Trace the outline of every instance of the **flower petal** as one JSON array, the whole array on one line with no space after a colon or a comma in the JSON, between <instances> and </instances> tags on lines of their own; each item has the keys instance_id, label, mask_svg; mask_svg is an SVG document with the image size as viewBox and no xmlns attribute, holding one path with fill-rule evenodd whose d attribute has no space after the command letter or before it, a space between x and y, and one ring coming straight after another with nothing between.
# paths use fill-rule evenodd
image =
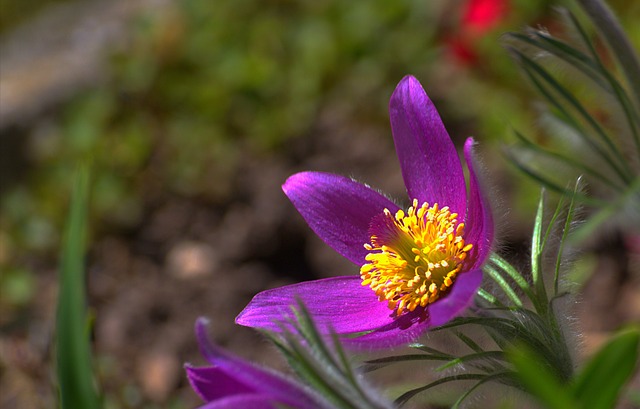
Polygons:
<instances>
[{"instance_id":1,"label":"flower petal","mask_svg":"<svg viewBox=\"0 0 640 409\"><path fill-rule=\"evenodd\" d=\"M256 394L246 394L242 395L236 395L210 402L198 408L199 409L235 409L239 408L254 409L277 409L281 407L277 403L273 403L269 396Z\"/></svg>"},{"instance_id":2,"label":"flower petal","mask_svg":"<svg viewBox=\"0 0 640 409\"><path fill-rule=\"evenodd\" d=\"M357 265L364 264L367 251L362 246L370 240L368 232L370 221L376 215L382 213L386 207L394 213L399 207L385 197L369 187L342 176L318 172L302 172L289 177L283 186L283 190L314 232L324 241L342 255Z\"/></svg>"},{"instance_id":3,"label":"flower petal","mask_svg":"<svg viewBox=\"0 0 640 409\"><path fill-rule=\"evenodd\" d=\"M416 340L430 328L442 325L464 312L471 303L482 281L482 272L479 268L471 271L460 273L450 292L442 298L427 306L427 315L417 309L414 313L405 314L389 324L363 336L343 340L344 344L352 348L365 349L373 349L393 347L412 342Z\"/></svg>"},{"instance_id":4,"label":"flower petal","mask_svg":"<svg viewBox=\"0 0 640 409\"><path fill-rule=\"evenodd\" d=\"M371 331L389 324L393 322L392 312L384 302L380 302L374 292L368 287L362 286L360 277L337 277L305 282L264 291L256 295L246 308L242 311L236 319L237 324L252 327L280 331L280 327L276 323L292 316L290 307L296 304L298 300L304 303L319 328L324 331L332 330L339 334L345 334Z\"/></svg>"},{"instance_id":5,"label":"flower petal","mask_svg":"<svg viewBox=\"0 0 640 409\"><path fill-rule=\"evenodd\" d=\"M418 81L412 76L406 76L398 85L391 98L389 107L391 124L396 150L405 183L410 199L416 199L420 202L437 203L441 206L448 206L454 212L464 216L466 207L466 185L461 165L455 148L446 130L434 105Z\"/></svg>"},{"instance_id":6,"label":"flower petal","mask_svg":"<svg viewBox=\"0 0 640 409\"><path fill-rule=\"evenodd\" d=\"M390 323L367 334L356 337L342 339L343 345L353 349L374 350L399 346L411 343L417 340L429 327L428 319L426 320L422 309L412 312L406 313L397 318Z\"/></svg>"},{"instance_id":7,"label":"flower petal","mask_svg":"<svg viewBox=\"0 0 640 409\"><path fill-rule=\"evenodd\" d=\"M193 389L203 400L207 402L228 396L242 394L255 393L254 389L240 382L233 377L228 375L225 371L217 367L194 367L186 364L185 369L187 373L187 377Z\"/></svg>"},{"instance_id":8,"label":"flower petal","mask_svg":"<svg viewBox=\"0 0 640 409\"><path fill-rule=\"evenodd\" d=\"M226 378L233 378L237 383L244 386L250 391L270 397L274 401L302 409L313 409L318 407L318 403L308 394L302 385L298 384L279 373L265 368L259 367L239 358L216 346L210 342L207 333L207 319L199 318L196 322L196 334L202 354L215 367L226 374ZM207 375L200 371L199 375ZM201 387L205 383L200 380ZM235 391L239 389L237 384Z\"/></svg>"},{"instance_id":9,"label":"flower petal","mask_svg":"<svg viewBox=\"0 0 640 409\"><path fill-rule=\"evenodd\" d=\"M474 245L471 254L474 263L470 268L479 268L487 257L492 247L494 235L494 226L492 213L486 197L483 193L475 169L478 165L475 162L473 148L474 142L473 138L468 138L465 143L464 148L464 153L470 175L469 196L465 220L465 241Z\"/></svg>"},{"instance_id":10,"label":"flower petal","mask_svg":"<svg viewBox=\"0 0 640 409\"><path fill-rule=\"evenodd\" d=\"M482 282L483 273L481 269L474 269L459 274L449 293L447 295L428 306L429 314L429 328L443 325L463 313L472 302Z\"/></svg>"}]
</instances>

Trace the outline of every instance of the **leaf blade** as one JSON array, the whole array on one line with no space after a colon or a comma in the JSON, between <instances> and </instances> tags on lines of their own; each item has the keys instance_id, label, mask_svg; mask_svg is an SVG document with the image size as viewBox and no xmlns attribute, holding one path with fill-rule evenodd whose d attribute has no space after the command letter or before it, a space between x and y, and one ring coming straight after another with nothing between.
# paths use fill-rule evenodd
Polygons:
<instances>
[{"instance_id":1,"label":"leaf blade","mask_svg":"<svg viewBox=\"0 0 640 409\"><path fill-rule=\"evenodd\" d=\"M60 405L63 409L80 408L94 409L102 406L95 387L91 361L91 352L86 330L87 326L85 284L84 257L86 246L86 224L88 211L89 189L89 172L87 167L83 166L78 171L72 196L70 210L65 230L60 266L60 286L56 325L56 365L60 394Z\"/></svg>"}]
</instances>

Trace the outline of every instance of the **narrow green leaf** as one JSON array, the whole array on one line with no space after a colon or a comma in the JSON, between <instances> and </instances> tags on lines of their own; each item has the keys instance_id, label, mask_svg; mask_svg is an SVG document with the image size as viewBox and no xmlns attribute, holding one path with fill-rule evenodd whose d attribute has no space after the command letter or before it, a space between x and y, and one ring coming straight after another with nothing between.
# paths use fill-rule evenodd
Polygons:
<instances>
[{"instance_id":1,"label":"narrow green leaf","mask_svg":"<svg viewBox=\"0 0 640 409\"><path fill-rule=\"evenodd\" d=\"M89 194L89 170L85 167L81 167L77 174L64 235L59 277L60 284L56 326L56 361L60 395L60 406L64 409L84 408L88 409L99 408L101 403L95 388L91 356L91 351L87 329L88 320L86 310L84 258L86 247L86 230Z\"/></svg>"},{"instance_id":2,"label":"narrow green leaf","mask_svg":"<svg viewBox=\"0 0 640 409\"><path fill-rule=\"evenodd\" d=\"M601 126L593 117L578 99L564 86L559 82L544 68L538 63L521 53L518 54L524 64L525 69L529 70L550 86L566 103L576 111L579 115L598 135L608 148L610 153L615 155L615 160L620 161L625 165L624 158L618 148ZM596 150L608 158L595 142L592 146L599 148ZM558 108L559 104L552 96L550 101ZM617 162L611 162L611 165L617 169ZM562 108L563 113L569 112ZM629 177L627 175L621 174L621 176ZM627 167L626 172L630 171ZM547 96L551 94L545 93ZM585 134L585 140L587 139Z\"/></svg>"},{"instance_id":3,"label":"narrow green leaf","mask_svg":"<svg viewBox=\"0 0 640 409\"><path fill-rule=\"evenodd\" d=\"M587 110L569 90L561 84L542 66L518 50L513 49L513 53L536 88L547 100L553 106L563 115L569 125L575 128L577 132L588 145L592 149L620 176L623 181L630 182L630 171L627 164L618 148L596 120L591 116ZM562 100L575 110L580 117L592 128L606 147L608 151L603 150L602 146L590 138L587 132L583 130L579 123L550 91L547 86L551 88Z\"/></svg>"},{"instance_id":4,"label":"narrow green leaf","mask_svg":"<svg viewBox=\"0 0 640 409\"><path fill-rule=\"evenodd\" d=\"M518 33L512 33L510 37L548 52L585 74L603 89L614 95L625 115L637 148L640 149L640 137L638 129L639 116L634 114L634 109L629 97L614 75L607 69L584 30L572 14L567 12L570 16L569 20L574 29L579 33L591 53L592 58L571 46L541 31L534 31L535 39Z\"/></svg>"},{"instance_id":5,"label":"narrow green leaf","mask_svg":"<svg viewBox=\"0 0 640 409\"><path fill-rule=\"evenodd\" d=\"M428 346L420 343L413 343L409 345L411 348L420 350L436 356L444 356L451 357L451 355Z\"/></svg>"},{"instance_id":6,"label":"narrow green leaf","mask_svg":"<svg viewBox=\"0 0 640 409\"><path fill-rule=\"evenodd\" d=\"M554 213L551 218L551 219L547 224L547 228L544 235L542 239L542 243L540 247L541 253L544 253L546 249L546 245L549 238L556 224L556 221L561 213L564 203L564 196L561 196L556 206Z\"/></svg>"},{"instance_id":7,"label":"narrow green leaf","mask_svg":"<svg viewBox=\"0 0 640 409\"><path fill-rule=\"evenodd\" d=\"M478 388L484 384L491 381L498 380L505 378L508 378L514 376L512 372L501 372L499 373L491 374L480 380L478 382L468 389L465 392L453 405L450 409L458 409L460 405L467 398Z\"/></svg>"},{"instance_id":8,"label":"narrow green leaf","mask_svg":"<svg viewBox=\"0 0 640 409\"><path fill-rule=\"evenodd\" d=\"M298 306L293 308L293 317L279 323L282 330L282 337L278 337L268 334L274 343L287 359L289 365L298 376L317 391L336 408L351 409L380 409L389 407L385 401L361 384L359 378L343 350L337 335L332 334L331 338L322 336L318 330L309 312L302 303L298 301Z\"/></svg>"},{"instance_id":9,"label":"narrow green leaf","mask_svg":"<svg viewBox=\"0 0 640 409\"><path fill-rule=\"evenodd\" d=\"M548 189L564 195L570 195L573 193L565 187L551 180L546 176L526 165L520 161L520 159L509 151L505 151L505 154L510 163L516 167L520 171L540 184L544 187ZM574 197L582 203L598 207L606 206L608 202L600 199L582 194L579 194Z\"/></svg>"},{"instance_id":10,"label":"narrow green leaf","mask_svg":"<svg viewBox=\"0 0 640 409\"><path fill-rule=\"evenodd\" d=\"M523 307L522 302L519 297L514 291L506 280L500 274L497 269L493 268L490 264L486 264L483 268L487 275L495 281L500 287L504 293L511 301L516 307Z\"/></svg>"},{"instance_id":11,"label":"narrow green leaf","mask_svg":"<svg viewBox=\"0 0 640 409\"><path fill-rule=\"evenodd\" d=\"M567 387L560 382L558 378L545 367L539 364L543 362L539 357L524 346L520 345L507 353L516 370L516 374L526 389L548 409L574 409L578 407Z\"/></svg>"},{"instance_id":12,"label":"narrow green leaf","mask_svg":"<svg viewBox=\"0 0 640 409\"><path fill-rule=\"evenodd\" d=\"M604 1L596 0L579 0L578 2L582 7L611 49L613 55L619 63L634 94L637 104L640 105L640 78L637 77L640 72L640 59L637 54L631 41L625 34L624 30L611 10Z\"/></svg>"},{"instance_id":13,"label":"narrow green leaf","mask_svg":"<svg viewBox=\"0 0 640 409\"><path fill-rule=\"evenodd\" d=\"M407 403L411 399L415 396L432 388L439 385L450 382L454 381L463 380L479 380L488 376L485 374L459 374L461 375L450 376L439 379L427 385L417 388L410 390L403 394L395 400L396 405L401 406Z\"/></svg>"},{"instance_id":14,"label":"narrow green leaf","mask_svg":"<svg viewBox=\"0 0 640 409\"><path fill-rule=\"evenodd\" d=\"M592 409L606 409L613 408L620 395L621 389L634 373L634 369L638 363L638 351L640 344L640 328L632 328L618 333L598 351L594 357L590 359L586 366L578 376L573 388L574 396L583 406Z\"/></svg>"},{"instance_id":15,"label":"narrow green leaf","mask_svg":"<svg viewBox=\"0 0 640 409\"><path fill-rule=\"evenodd\" d=\"M508 274L511 279L519 286L522 291L529 295L531 290L529 284L523 276L509 263L497 254L493 252L490 256L490 262L497 266L503 271Z\"/></svg>"},{"instance_id":16,"label":"narrow green leaf","mask_svg":"<svg viewBox=\"0 0 640 409\"><path fill-rule=\"evenodd\" d=\"M603 206L596 214L591 216L588 220L572 233L569 239L570 242L579 243L596 234L597 229L610 220L624 208L628 203L635 207L632 211L640 212L640 176L634 181L624 194L617 197L615 201Z\"/></svg>"},{"instance_id":17,"label":"narrow green leaf","mask_svg":"<svg viewBox=\"0 0 640 409\"><path fill-rule=\"evenodd\" d=\"M518 138L518 147L525 150L529 151L538 156L538 158L543 158L548 161L552 162L551 167L554 168L553 164L558 163L569 166L578 172L592 177L596 179L607 186L620 191L624 190L626 186L617 181L612 180L597 170L577 160L572 156L566 155L548 150L532 142L518 131L514 131L515 136Z\"/></svg>"},{"instance_id":18,"label":"narrow green leaf","mask_svg":"<svg viewBox=\"0 0 640 409\"><path fill-rule=\"evenodd\" d=\"M458 365L480 360L495 360L506 361L503 351L481 351L476 353L470 354L455 358L437 368L436 367L436 371L441 371L452 367Z\"/></svg>"},{"instance_id":19,"label":"narrow green leaf","mask_svg":"<svg viewBox=\"0 0 640 409\"><path fill-rule=\"evenodd\" d=\"M477 293L478 297L479 297L490 304L500 308L505 308L504 304L501 302L494 296L487 291L481 288L480 288Z\"/></svg>"},{"instance_id":20,"label":"narrow green leaf","mask_svg":"<svg viewBox=\"0 0 640 409\"><path fill-rule=\"evenodd\" d=\"M564 10L565 18L569 23L577 32L589 51L592 57L600 67L600 71L607 79L612 86L618 100L622 107L629 124L638 151L640 152L640 137L637 126L640 121L640 113L634 109L633 105L627 93L617 80L615 76L610 73L600 57L600 55L584 29L574 14L567 10ZM637 103L640 103L640 94L636 93ZM621 30L619 33L624 41L624 34ZM615 57L620 59L622 57L614 54ZM638 71L633 76L638 77ZM637 79L633 79L638 85ZM637 66L637 56L635 56L636 62ZM630 55L625 56L630 58Z\"/></svg>"},{"instance_id":21,"label":"narrow green leaf","mask_svg":"<svg viewBox=\"0 0 640 409\"><path fill-rule=\"evenodd\" d=\"M571 196L570 202L568 207L564 225L556 259L556 262L554 274L554 297L558 296L559 287L559 283L560 269L562 261L563 256L564 248L571 226L573 220L575 200L575 195L580 187L581 182L581 178L578 178L575 185L574 191L574 195Z\"/></svg>"},{"instance_id":22,"label":"narrow green leaf","mask_svg":"<svg viewBox=\"0 0 640 409\"><path fill-rule=\"evenodd\" d=\"M475 352L482 352L483 350L477 343L463 333L459 331L455 331L455 335L472 350Z\"/></svg>"},{"instance_id":23,"label":"narrow green leaf","mask_svg":"<svg viewBox=\"0 0 640 409\"><path fill-rule=\"evenodd\" d=\"M547 305L548 301L542 271L541 261L542 259L542 231L543 225L544 203L545 196L544 189L541 193L535 218L532 237L531 252L531 270L535 291L535 295L538 301L538 306L541 307L540 313L542 314L546 313Z\"/></svg>"},{"instance_id":24,"label":"narrow green leaf","mask_svg":"<svg viewBox=\"0 0 640 409\"><path fill-rule=\"evenodd\" d=\"M360 369L364 372L372 372L391 364L403 362L432 361L449 361L454 357L447 355L417 354L406 354L404 355L399 355L380 358L365 361Z\"/></svg>"},{"instance_id":25,"label":"narrow green leaf","mask_svg":"<svg viewBox=\"0 0 640 409\"><path fill-rule=\"evenodd\" d=\"M294 325L297 321L297 328L304 339L308 341L309 345L319 358L329 363L331 367L339 368L339 365L331 351L328 349L322 336L318 331L315 326L309 312L301 301L299 299L296 308L292 308L296 321L291 323Z\"/></svg>"},{"instance_id":26,"label":"narrow green leaf","mask_svg":"<svg viewBox=\"0 0 640 409\"><path fill-rule=\"evenodd\" d=\"M531 36L519 33L509 33L507 37L547 52L570 65L590 78L601 87L609 92L613 92L609 83L602 78L599 65L581 51L574 48L570 45L559 40L551 36L547 33L539 31L533 31Z\"/></svg>"}]
</instances>

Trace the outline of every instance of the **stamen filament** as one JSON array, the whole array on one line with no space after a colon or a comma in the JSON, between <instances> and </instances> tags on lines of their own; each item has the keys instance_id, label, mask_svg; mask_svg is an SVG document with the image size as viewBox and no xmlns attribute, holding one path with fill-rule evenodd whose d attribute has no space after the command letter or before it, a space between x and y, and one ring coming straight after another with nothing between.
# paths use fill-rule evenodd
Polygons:
<instances>
[{"instance_id":1,"label":"stamen filament","mask_svg":"<svg viewBox=\"0 0 640 409\"><path fill-rule=\"evenodd\" d=\"M363 286L369 286L376 294L381 301L387 302L388 307L399 316L405 312L423 308L441 298L454 283L473 245L464 241L464 224L457 221L458 213L451 213L447 206L440 208L437 203L430 207L426 202L419 207L415 198L407 211L399 210L393 215L385 208L382 216L384 222L372 227L371 242L364 244L364 248L369 251L365 258L367 262L360 269Z\"/></svg>"}]
</instances>

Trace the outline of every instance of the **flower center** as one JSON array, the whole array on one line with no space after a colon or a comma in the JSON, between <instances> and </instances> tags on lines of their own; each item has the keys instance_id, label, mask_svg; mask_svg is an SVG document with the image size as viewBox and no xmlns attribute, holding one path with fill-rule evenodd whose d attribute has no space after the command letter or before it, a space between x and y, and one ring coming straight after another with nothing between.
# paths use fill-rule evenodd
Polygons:
<instances>
[{"instance_id":1,"label":"flower center","mask_svg":"<svg viewBox=\"0 0 640 409\"><path fill-rule=\"evenodd\" d=\"M413 204L406 212L399 210L393 216L387 208L383 214L373 220L370 231L371 235L371 242L363 245L369 252L365 258L367 262L360 269L363 286L369 286L376 294L380 301L386 301L390 309L394 310L398 316L407 311L413 311L418 307L425 307L445 294L452 285L461 269L473 245L465 243L463 238L464 230L464 223L458 223L456 213L451 213L448 207L439 208L438 203L431 206L425 202L418 208L418 201L414 199Z\"/></svg>"}]
</instances>

